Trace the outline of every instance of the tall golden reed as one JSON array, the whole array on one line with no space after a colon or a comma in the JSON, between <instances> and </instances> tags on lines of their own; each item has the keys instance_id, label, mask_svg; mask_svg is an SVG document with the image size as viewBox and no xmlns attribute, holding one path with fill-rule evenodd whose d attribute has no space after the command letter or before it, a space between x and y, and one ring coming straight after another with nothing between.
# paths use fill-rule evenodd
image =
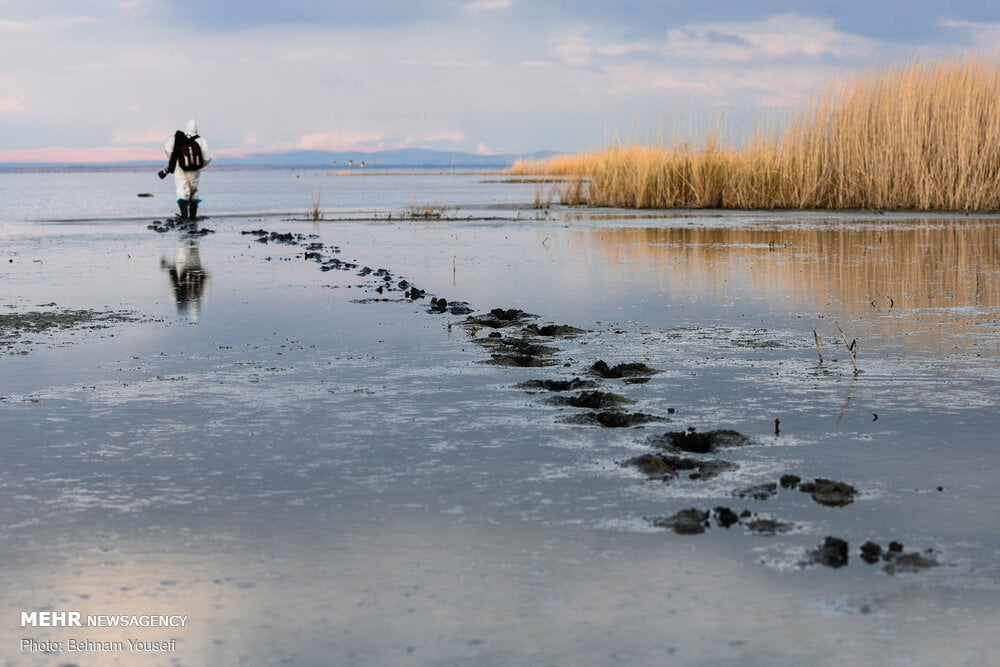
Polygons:
<instances>
[{"instance_id":1,"label":"tall golden reed","mask_svg":"<svg viewBox=\"0 0 1000 667\"><path fill-rule=\"evenodd\" d=\"M597 153L555 157L546 161L516 163L512 172L577 175L588 177L590 205L661 208L949 210L1000 210L1000 63L972 58L921 60L864 72L826 87L809 106L778 129L759 129L738 148L714 134L699 146L615 146Z\"/></svg>"}]
</instances>

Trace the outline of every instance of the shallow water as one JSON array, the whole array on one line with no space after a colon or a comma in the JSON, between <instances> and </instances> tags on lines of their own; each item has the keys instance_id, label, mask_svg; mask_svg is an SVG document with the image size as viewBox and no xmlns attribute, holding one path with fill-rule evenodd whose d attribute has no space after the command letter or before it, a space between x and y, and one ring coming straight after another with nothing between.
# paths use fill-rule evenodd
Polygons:
<instances>
[{"instance_id":1,"label":"shallow water","mask_svg":"<svg viewBox=\"0 0 1000 667\"><path fill-rule=\"evenodd\" d=\"M987 664L1000 648L991 628L1000 620L1000 540L995 521L1000 330L1000 220L990 216L649 212L533 206L536 186L479 174L336 175L315 171L205 173L205 237L145 228L170 210L170 192L149 174L0 174L0 193L34 193L0 225L6 293L0 313L67 308L132 312L141 322L24 335L0 355L0 403L5 425L0 452L0 572L8 620L34 609L77 609L86 614L177 613L191 616L186 628L130 630L0 627L3 664L566 664ZM491 365L485 330L470 331L459 315L427 313L428 302L373 292L378 277L320 267L303 257L305 244L323 242L323 255L390 272L440 297L468 301L477 312L515 307L587 333L545 342L559 348L553 367L515 368ZM636 401L626 408L671 419L628 429L567 424L575 410L514 386L525 379L582 377L597 359L644 363L661 371L643 385L603 379L601 386ZM651 450L646 437L689 427L738 429L755 444L718 455L739 467L712 480L650 481L620 462ZM686 536L653 526L646 518L723 505L792 523L789 533L752 535L739 525ZM826 507L789 488L763 501L732 497L734 489L777 480L786 473L848 481L860 495L847 507ZM66 642L69 637L178 639L171 653L21 653L25 637ZM940 566L893 575L856 557L866 539L933 554ZM806 562L827 534L850 542L851 562L838 570ZM240 232L260 229L316 236L295 245L263 244ZM204 281L178 291L170 273L198 266ZM854 373L835 322L857 343L859 374ZM411 205L443 207L442 219L409 219ZM324 220L305 220L304 210L322 189ZM812 331L819 333L824 361L820 365Z\"/></svg>"}]
</instances>

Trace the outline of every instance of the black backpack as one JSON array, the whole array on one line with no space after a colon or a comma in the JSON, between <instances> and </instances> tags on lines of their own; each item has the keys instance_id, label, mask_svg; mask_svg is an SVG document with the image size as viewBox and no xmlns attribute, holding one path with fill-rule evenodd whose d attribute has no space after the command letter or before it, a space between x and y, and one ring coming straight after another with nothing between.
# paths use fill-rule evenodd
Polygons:
<instances>
[{"instance_id":1,"label":"black backpack","mask_svg":"<svg viewBox=\"0 0 1000 667\"><path fill-rule=\"evenodd\" d=\"M196 171L204 167L204 158L201 147L197 140L200 136L196 135L189 137L185 134L181 140L182 133L179 132L175 142L175 152L177 156L177 163L183 171Z\"/></svg>"}]
</instances>

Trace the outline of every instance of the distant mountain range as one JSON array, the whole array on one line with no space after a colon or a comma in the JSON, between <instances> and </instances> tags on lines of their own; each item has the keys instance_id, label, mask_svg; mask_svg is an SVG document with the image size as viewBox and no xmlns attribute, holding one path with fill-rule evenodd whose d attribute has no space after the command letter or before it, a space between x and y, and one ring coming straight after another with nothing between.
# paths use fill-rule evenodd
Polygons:
<instances>
[{"instance_id":1,"label":"distant mountain range","mask_svg":"<svg viewBox=\"0 0 1000 667\"><path fill-rule=\"evenodd\" d=\"M409 167L415 168L426 167L507 167L519 159L540 159L553 155L550 151L537 152L527 155L505 154L478 154L427 149L398 149L373 152L361 152L295 151L283 153L265 153L251 154L241 158L219 158L219 165L242 166L322 167L336 166L345 168L358 167L363 162L366 168Z\"/></svg>"},{"instance_id":2,"label":"distant mountain range","mask_svg":"<svg viewBox=\"0 0 1000 667\"><path fill-rule=\"evenodd\" d=\"M360 169L363 162L365 168L375 169L398 168L507 168L519 159L543 159L554 155L552 151L543 151L526 154L481 154L425 149L399 149L371 152L356 151L340 152L302 150L279 153L254 153L239 157L221 156L214 157L211 165L221 167L309 168ZM0 168L16 169L47 168L107 168L162 167L165 161L137 161L110 163L0 163Z\"/></svg>"}]
</instances>

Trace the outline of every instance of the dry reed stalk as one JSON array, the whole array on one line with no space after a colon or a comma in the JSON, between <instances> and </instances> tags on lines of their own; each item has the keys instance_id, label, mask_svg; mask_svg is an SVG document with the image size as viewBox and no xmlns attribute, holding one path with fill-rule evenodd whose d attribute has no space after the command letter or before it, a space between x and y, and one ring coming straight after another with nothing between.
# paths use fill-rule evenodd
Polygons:
<instances>
[{"instance_id":1,"label":"dry reed stalk","mask_svg":"<svg viewBox=\"0 0 1000 667\"><path fill-rule=\"evenodd\" d=\"M432 219L439 219L443 216L444 212L443 206L431 203L427 203L421 205L417 204L411 205L408 211L409 217L413 218Z\"/></svg>"},{"instance_id":2,"label":"dry reed stalk","mask_svg":"<svg viewBox=\"0 0 1000 667\"><path fill-rule=\"evenodd\" d=\"M322 191L321 189L312 197L311 206L306 211L306 218L313 221L319 221L323 219L322 198Z\"/></svg>"},{"instance_id":3,"label":"dry reed stalk","mask_svg":"<svg viewBox=\"0 0 1000 667\"><path fill-rule=\"evenodd\" d=\"M587 203L585 191L585 182L583 178L577 178L569 181L558 188L560 203L564 205L583 205Z\"/></svg>"},{"instance_id":4,"label":"dry reed stalk","mask_svg":"<svg viewBox=\"0 0 1000 667\"><path fill-rule=\"evenodd\" d=\"M846 335L837 321L835 323L841 335L848 353L850 357L855 375L857 375L861 372L857 364L854 348L854 345L848 343Z\"/></svg>"},{"instance_id":5,"label":"dry reed stalk","mask_svg":"<svg viewBox=\"0 0 1000 667\"><path fill-rule=\"evenodd\" d=\"M553 195L551 188L546 195L544 185L540 184L536 185L534 203L534 209L547 209L551 207Z\"/></svg>"},{"instance_id":6,"label":"dry reed stalk","mask_svg":"<svg viewBox=\"0 0 1000 667\"><path fill-rule=\"evenodd\" d=\"M819 359L819 364L822 365L823 363L823 358L820 338L817 331L815 329L813 330L815 343Z\"/></svg>"},{"instance_id":7,"label":"dry reed stalk","mask_svg":"<svg viewBox=\"0 0 1000 667\"><path fill-rule=\"evenodd\" d=\"M556 157L541 162L517 162L512 173L574 175L590 178L589 197L590 204L647 208L776 208L962 210L1000 210L1000 188L995 186L1000 173L1000 62L971 58L945 60L916 60L892 67L869 70L828 86L801 112L779 128L759 127L741 147L735 147L714 134L696 148L681 141L672 146L613 146L602 152Z\"/></svg>"}]
</instances>

